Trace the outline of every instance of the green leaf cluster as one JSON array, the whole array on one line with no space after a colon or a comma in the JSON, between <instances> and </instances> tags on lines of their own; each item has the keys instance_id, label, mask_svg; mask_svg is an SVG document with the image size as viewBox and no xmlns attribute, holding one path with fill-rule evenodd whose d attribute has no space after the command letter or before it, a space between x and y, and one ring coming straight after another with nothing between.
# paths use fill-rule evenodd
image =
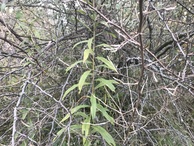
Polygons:
<instances>
[{"instance_id":1,"label":"green leaf cluster","mask_svg":"<svg viewBox=\"0 0 194 146\"><path fill-rule=\"evenodd\" d=\"M76 89L78 89L78 94L79 96L82 92L84 85L86 90L87 89L92 85L92 91L91 95L83 95L85 96L89 99L90 103L91 104L78 105L69 110L69 113L68 113L64 116L60 122L62 123L67 122L68 119L73 119L76 117L82 117L83 120L82 120L81 124L71 125L71 130L80 131L80 128L83 136L83 146L87 146L91 145L92 141L89 137L94 134L97 133L101 135L103 139L107 142L107 144L114 146L116 145L112 136L102 127L98 125L98 117L101 115L104 119L112 124L114 124L114 118L109 115L108 113L108 109L102 105L99 99L97 90L100 90L106 94L107 87L110 91L115 92L116 88L115 85L119 83L118 82L112 79L106 79L102 77L97 77L96 73L96 69L103 68L101 67L108 69L117 73L117 70L112 61L108 58L107 59L101 56L95 56L94 50L95 48L93 43L94 39L95 38L90 38L90 39L79 42L73 46L73 48L77 47L81 44L86 44L87 46L83 54L83 59L76 62L69 66L66 70L67 73L69 71L79 64L81 66L87 66L88 63L92 63L92 67L91 68L87 68L80 77L80 78L77 84L75 84L66 90L63 96L63 101L66 97L67 99L68 94ZM64 131L65 131L63 127L57 134L57 137L60 137ZM89 113L83 112L86 107L90 111ZM100 65L96 65L96 61L100 63ZM105 47L105 44L101 45ZM99 44L98 47L100 46Z\"/></svg>"}]
</instances>

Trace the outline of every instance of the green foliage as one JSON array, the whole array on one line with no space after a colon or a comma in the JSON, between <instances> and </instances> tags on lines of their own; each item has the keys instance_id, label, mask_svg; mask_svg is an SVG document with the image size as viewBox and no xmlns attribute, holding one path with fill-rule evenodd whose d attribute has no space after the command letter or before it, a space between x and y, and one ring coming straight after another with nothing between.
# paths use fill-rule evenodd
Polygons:
<instances>
[{"instance_id":1,"label":"green foliage","mask_svg":"<svg viewBox=\"0 0 194 146\"><path fill-rule=\"evenodd\" d=\"M62 99L64 99L68 93L69 93L75 89L77 86L78 88L78 84L75 84L67 90L66 91L64 94Z\"/></svg>"},{"instance_id":2,"label":"green foliage","mask_svg":"<svg viewBox=\"0 0 194 146\"><path fill-rule=\"evenodd\" d=\"M117 69L116 68L110 59L107 60L106 58L102 57L96 57L96 58L104 63L102 66L110 69L116 72L117 72Z\"/></svg>"},{"instance_id":3,"label":"green foliage","mask_svg":"<svg viewBox=\"0 0 194 146\"><path fill-rule=\"evenodd\" d=\"M193 72L194 48L193 44L194 34L192 26L193 22L192 1L171 1L167 0L159 1L138 1L88 0L67 1L53 0L46 1L36 0L24 1L24 0L1 3L0 34L0 134L0 145L29 146L41 145L68 146L74 145L95 146L108 145L112 146L129 145L184 145L193 146L194 120L193 97L194 93L193 82ZM141 11L147 18L141 22Z\"/></svg>"},{"instance_id":4,"label":"green foliage","mask_svg":"<svg viewBox=\"0 0 194 146\"><path fill-rule=\"evenodd\" d=\"M101 105L99 104L98 103L97 107L100 112L101 110L102 115L110 122L113 124L114 124L114 118L110 116L107 112L107 109Z\"/></svg>"},{"instance_id":5,"label":"green foliage","mask_svg":"<svg viewBox=\"0 0 194 146\"><path fill-rule=\"evenodd\" d=\"M96 133L97 132L100 133L100 134L107 143L111 146L116 146L115 142L113 138L103 127L97 126L92 126L92 127Z\"/></svg>"},{"instance_id":6,"label":"green foliage","mask_svg":"<svg viewBox=\"0 0 194 146\"><path fill-rule=\"evenodd\" d=\"M83 108L86 108L90 106L88 105L80 105L78 106L77 106L71 109L70 111L71 112L67 114L60 122L64 122L65 121L73 114L79 110Z\"/></svg>"},{"instance_id":7,"label":"green foliage","mask_svg":"<svg viewBox=\"0 0 194 146\"><path fill-rule=\"evenodd\" d=\"M78 61L77 61L68 67L67 66L66 72L67 72L77 65L78 63L82 63L82 60Z\"/></svg>"},{"instance_id":8,"label":"green foliage","mask_svg":"<svg viewBox=\"0 0 194 146\"><path fill-rule=\"evenodd\" d=\"M90 109L92 118L92 120L94 120L96 116L97 104L96 98L95 95L91 95L90 100L91 105Z\"/></svg>"},{"instance_id":9,"label":"green foliage","mask_svg":"<svg viewBox=\"0 0 194 146\"><path fill-rule=\"evenodd\" d=\"M78 85L79 93L81 92L83 85L87 84L85 81L88 76L89 75L91 71L90 70L85 72L84 72L80 78Z\"/></svg>"},{"instance_id":10,"label":"green foliage","mask_svg":"<svg viewBox=\"0 0 194 146\"><path fill-rule=\"evenodd\" d=\"M98 88L106 86L107 87L112 91L115 92L115 88L114 84L118 84L118 82L114 80L107 80L103 78L99 78L95 80L99 82L100 82L95 88L95 89L99 89Z\"/></svg>"},{"instance_id":11,"label":"green foliage","mask_svg":"<svg viewBox=\"0 0 194 146\"><path fill-rule=\"evenodd\" d=\"M89 116L83 121L82 125L82 129L83 139L83 144L84 146L88 146L89 144L89 140L87 138L90 132L90 123L91 117Z\"/></svg>"},{"instance_id":12,"label":"green foliage","mask_svg":"<svg viewBox=\"0 0 194 146\"><path fill-rule=\"evenodd\" d=\"M15 15L16 19L21 19L23 16L23 14L21 10L18 10Z\"/></svg>"},{"instance_id":13,"label":"green foliage","mask_svg":"<svg viewBox=\"0 0 194 146\"><path fill-rule=\"evenodd\" d=\"M80 94L82 90L84 85L90 85L88 84L90 83L86 82L87 77L89 82L90 79L92 84L94 85L94 89L89 97L90 101L90 105L78 105L71 109L70 112L59 122L64 122L71 117L72 118L74 118L74 116L80 116L84 119L82 123L82 127L83 143L84 146L88 146L91 145L91 140L89 139L90 135L94 133L95 132L99 133L106 142L110 145L115 145L115 143L113 139L109 133L103 128L98 126L92 126L93 131L91 128L92 122L95 122L95 119L99 117L99 115L101 115L108 121L112 124L114 124L114 119L107 113L107 109L102 105L98 101L98 94L96 97L97 92L94 90L101 89L104 93L102 94L106 94L106 90L102 88L107 87L112 91L115 92L115 84L118 84L118 82L114 80L107 80L103 78L96 77L95 72L90 69L86 71L80 76L80 78L78 84L75 84L68 89L66 91L63 96L63 99L71 92L77 88L78 88L78 93ZM84 50L83 62L82 61L78 61L69 67L68 67L66 71L68 71L72 68L77 64L79 63L83 63L83 65L89 60L89 55L91 54L93 58L98 60L102 62L103 64L99 66L95 66L95 64L93 61L93 67L96 68L105 67L116 72L118 72L117 71L111 60L109 58L108 60L103 57L94 56L94 49L96 48L92 48L92 44L93 38L83 41L77 43L73 48L79 45L79 44L86 43L88 48ZM86 107L90 107L90 111L89 115L87 115L83 112L78 112L82 109L88 108ZM57 134L58 138L64 131L64 129L61 129ZM94 80L92 80L93 79L88 76L94 76ZM100 82L100 83L96 85L94 83L96 82ZM107 46L103 44L102 46Z\"/></svg>"}]
</instances>

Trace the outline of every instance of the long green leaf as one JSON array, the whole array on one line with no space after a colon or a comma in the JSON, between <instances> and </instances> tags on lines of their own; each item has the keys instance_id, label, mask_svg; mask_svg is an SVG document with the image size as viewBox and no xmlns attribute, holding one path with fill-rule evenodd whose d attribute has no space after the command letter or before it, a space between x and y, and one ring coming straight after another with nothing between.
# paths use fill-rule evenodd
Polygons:
<instances>
[{"instance_id":1,"label":"long green leaf","mask_svg":"<svg viewBox=\"0 0 194 146\"><path fill-rule=\"evenodd\" d=\"M102 47L107 48L111 48L111 46L107 44L100 44L95 47Z\"/></svg>"},{"instance_id":2,"label":"long green leaf","mask_svg":"<svg viewBox=\"0 0 194 146\"><path fill-rule=\"evenodd\" d=\"M97 104L97 109L100 110L100 111L105 118L109 121L112 123L110 124L114 124L114 119L107 113L107 109L102 106L99 104Z\"/></svg>"},{"instance_id":3,"label":"long green leaf","mask_svg":"<svg viewBox=\"0 0 194 146\"><path fill-rule=\"evenodd\" d=\"M87 71L85 71L82 75L79 81L78 86L79 93L80 93L84 84L86 84L85 79L86 81L86 79L90 73L92 71L89 70Z\"/></svg>"},{"instance_id":4,"label":"long green leaf","mask_svg":"<svg viewBox=\"0 0 194 146\"><path fill-rule=\"evenodd\" d=\"M83 40L85 41L81 41L77 43L73 46L73 49L80 44L87 43L89 41L87 40Z\"/></svg>"},{"instance_id":5,"label":"long green leaf","mask_svg":"<svg viewBox=\"0 0 194 146\"><path fill-rule=\"evenodd\" d=\"M77 87L78 87L78 84L76 84L74 85L65 91L64 96L63 94L62 100L64 100L64 99L68 93L69 93Z\"/></svg>"},{"instance_id":6,"label":"long green leaf","mask_svg":"<svg viewBox=\"0 0 194 146\"><path fill-rule=\"evenodd\" d=\"M71 132L70 130L71 133L75 133L75 131L81 133L81 131L82 125L80 124L76 125L71 125L70 128Z\"/></svg>"},{"instance_id":7,"label":"long green leaf","mask_svg":"<svg viewBox=\"0 0 194 146\"><path fill-rule=\"evenodd\" d=\"M86 12L82 10L77 10L77 12L83 15L86 15Z\"/></svg>"},{"instance_id":8,"label":"long green leaf","mask_svg":"<svg viewBox=\"0 0 194 146\"><path fill-rule=\"evenodd\" d=\"M89 136L90 124L91 126L90 121L91 117L89 115L84 121L82 125L82 134L84 135L83 140L83 145L85 145L88 134Z\"/></svg>"},{"instance_id":9,"label":"long green leaf","mask_svg":"<svg viewBox=\"0 0 194 146\"><path fill-rule=\"evenodd\" d=\"M93 37L89 39L88 42L88 49L91 50L92 50L92 45Z\"/></svg>"},{"instance_id":10,"label":"long green leaf","mask_svg":"<svg viewBox=\"0 0 194 146\"><path fill-rule=\"evenodd\" d=\"M106 58L102 57L96 57L97 59L101 61L105 64L106 64L107 68L108 68L118 73L117 69L116 68L110 59L108 61Z\"/></svg>"},{"instance_id":11,"label":"long green leaf","mask_svg":"<svg viewBox=\"0 0 194 146\"><path fill-rule=\"evenodd\" d=\"M75 117L80 116L84 118L87 118L88 115L84 112L77 112L73 114L75 115L73 116L77 116Z\"/></svg>"},{"instance_id":12,"label":"long green leaf","mask_svg":"<svg viewBox=\"0 0 194 146\"><path fill-rule=\"evenodd\" d=\"M97 106L96 99L95 95L92 95L90 98L91 105L90 109L91 109L90 113L91 112L92 119L94 119L96 116L96 112Z\"/></svg>"},{"instance_id":13,"label":"long green leaf","mask_svg":"<svg viewBox=\"0 0 194 146\"><path fill-rule=\"evenodd\" d=\"M115 142L113 138L103 127L97 126L92 126L92 127L94 130L95 131L99 133L100 133L100 134L105 141L111 146L116 146Z\"/></svg>"},{"instance_id":14,"label":"long green leaf","mask_svg":"<svg viewBox=\"0 0 194 146\"><path fill-rule=\"evenodd\" d=\"M88 47L89 48L85 50L84 53L83 62L86 63L84 62L88 59L89 55L89 54L93 54L92 45L93 37L87 40Z\"/></svg>"},{"instance_id":15,"label":"long green leaf","mask_svg":"<svg viewBox=\"0 0 194 146\"><path fill-rule=\"evenodd\" d=\"M80 60L78 61L77 61L68 67L66 68L66 72L67 72L79 63L83 62L84 61Z\"/></svg>"},{"instance_id":16,"label":"long green leaf","mask_svg":"<svg viewBox=\"0 0 194 146\"><path fill-rule=\"evenodd\" d=\"M103 86L107 86L111 91L115 92L115 86L112 84L117 84L119 83L114 80L107 80L103 78L100 78L96 80L101 82L94 88L96 89Z\"/></svg>"},{"instance_id":17,"label":"long green leaf","mask_svg":"<svg viewBox=\"0 0 194 146\"><path fill-rule=\"evenodd\" d=\"M93 54L93 50L91 49L86 49L84 52L83 62L86 63L84 62L88 59L89 55L89 54Z\"/></svg>"},{"instance_id":18,"label":"long green leaf","mask_svg":"<svg viewBox=\"0 0 194 146\"><path fill-rule=\"evenodd\" d=\"M70 111L71 112L67 114L60 122L64 122L65 121L70 117L70 113L73 114L79 110L83 108L89 107L89 105L81 105L77 106L71 109Z\"/></svg>"},{"instance_id":19,"label":"long green leaf","mask_svg":"<svg viewBox=\"0 0 194 146\"><path fill-rule=\"evenodd\" d=\"M56 141L57 137L58 139L66 129L67 128L63 128L61 129L57 132L56 138L55 136L53 140L54 141Z\"/></svg>"}]
</instances>

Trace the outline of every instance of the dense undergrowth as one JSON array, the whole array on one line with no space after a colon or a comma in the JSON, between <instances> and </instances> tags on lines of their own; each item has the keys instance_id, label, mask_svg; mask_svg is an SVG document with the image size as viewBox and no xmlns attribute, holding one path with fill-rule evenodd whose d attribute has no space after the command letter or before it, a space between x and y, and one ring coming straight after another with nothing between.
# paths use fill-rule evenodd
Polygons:
<instances>
[{"instance_id":1,"label":"dense undergrowth","mask_svg":"<svg viewBox=\"0 0 194 146\"><path fill-rule=\"evenodd\" d=\"M44 145L61 146L72 145L79 146L99 146L103 145L120 146L133 146L146 145L165 146L183 145L192 146L194 142L194 89L193 85L194 73L193 15L190 1L183 3L179 1L175 2L163 1L124 1L110 0L97 2L80 0L74 1L23 1L1 4L0 30L0 42L1 46L0 61L0 145L40 146Z\"/></svg>"}]
</instances>

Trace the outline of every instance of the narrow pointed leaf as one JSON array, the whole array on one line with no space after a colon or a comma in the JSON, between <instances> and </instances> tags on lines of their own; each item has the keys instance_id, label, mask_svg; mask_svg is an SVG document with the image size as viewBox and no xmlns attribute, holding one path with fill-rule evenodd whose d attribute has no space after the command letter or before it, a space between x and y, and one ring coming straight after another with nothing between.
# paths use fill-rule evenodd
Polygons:
<instances>
[{"instance_id":1,"label":"narrow pointed leaf","mask_svg":"<svg viewBox=\"0 0 194 146\"><path fill-rule=\"evenodd\" d=\"M88 46L89 50L92 50L92 45L93 37L89 39L88 42Z\"/></svg>"},{"instance_id":2,"label":"narrow pointed leaf","mask_svg":"<svg viewBox=\"0 0 194 146\"><path fill-rule=\"evenodd\" d=\"M111 48L111 46L107 44L102 44L95 46L98 47L102 47L107 48Z\"/></svg>"},{"instance_id":3,"label":"narrow pointed leaf","mask_svg":"<svg viewBox=\"0 0 194 146\"><path fill-rule=\"evenodd\" d=\"M91 53L92 55L93 53L92 49L86 49L84 52L83 62L85 63Z\"/></svg>"},{"instance_id":4,"label":"narrow pointed leaf","mask_svg":"<svg viewBox=\"0 0 194 146\"><path fill-rule=\"evenodd\" d=\"M113 138L103 127L99 126L92 126L92 127L96 132L100 133L100 134L104 140L108 143L108 145L112 146L116 146L115 142Z\"/></svg>"},{"instance_id":5,"label":"narrow pointed leaf","mask_svg":"<svg viewBox=\"0 0 194 146\"><path fill-rule=\"evenodd\" d=\"M79 93L80 93L84 84L86 84L86 82L85 81L88 76L89 75L91 71L89 70L90 71L85 71L82 75L79 81L78 86Z\"/></svg>"},{"instance_id":6,"label":"narrow pointed leaf","mask_svg":"<svg viewBox=\"0 0 194 146\"><path fill-rule=\"evenodd\" d=\"M81 10L77 10L77 12L83 15L87 14L86 13L85 11Z\"/></svg>"},{"instance_id":7,"label":"narrow pointed leaf","mask_svg":"<svg viewBox=\"0 0 194 146\"><path fill-rule=\"evenodd\" d=\"M70 117L70 113L73 114L79 110L83 108L86 108L90 106L88 105L80 105L78 106L77 106L71 109L70 111L71 112L67 114L60 122L64 122L65 121Z\"/></svg>"},{"instance_id":8,"label":"narrow pointed leaf","mask_svg":"<svg viewBox=\"0 0 194 146\"><path fill-rule=\"evenodd\" d=\"M83 40L85 41L81 41L77 43L73 46L73 49L80 44L87 43L89 41L87 40Z\"/></svg>"},{"instance_id":9,"label":"narrow pointed leaf","mask_svg":"<svg viewBox=\"0 0 194 146\"><path fill-rule=\"evenodd\" d=\"M112 84L117 84L119 83L114 80L108 80L101 78L100 78L96 80L101 82L95 87L96 89L103 86L107 86L111 91L115 92L115 86Z\"/></svg>"},{"instance_id":10,"label":"narrow pointed leaf","mask_svg":"<svg viewBox=\"0 0 194 146\"><path fill-rule=\"evenodd\" d=\"M84 118L87 118L88 115L84 112L78 112L74 113L74 116L80 116Z\"/></svg>"},{"instance_id":11,"label":"narrow pointed leaf","mask_svg":"<svg viewBox=\"0 0 194 146\"><path fill-rule=\"evenodd\" d=\"M63 128L57 132L57 136L60 136L65 130L65 128Z\"/></svg>"},{"instance_id":12,"label":"narrow pointed leaf","mask_svg":"<svg viewBox=\"0 0 194 146\"><path fill-rule=\"evenodd\" d=\"M114 119L107 113L107 109L102 106L99 104L97 104L97 109L100 110L100 111L105 118L109 121L112 123L110 124L114 124Z\"/></svg>"},{"instance_id":13,"label":"narrow pointed leaf","mask_svg":"<svg viewBox=\"0 0 194 146\"><path fill-rule=\"evenodd\" d=\"M80 61L77 61L68 67L67 66L66 72L67 72L79 63L83 62L81 61L83 60L78 60Z\"/></svg>"},{"instance_id":14,"label":"narrow pointed leaf","mask_svg":"<svg viewBox=\"0 0 194 146\"><path fill-rule=\"evenodd\" d=\"M63 128L59 130L53 140L54 141L56 141L57 137L58 139L66 129L64 128Z\"/></svg>"},{"instance_id":15,"label":"narrow pointed leaf","mask_svg":"<svg viewBox=\"0 0 194 146\"><path fill-rule=\"evenodd\" d=\"M91 105L90 109L91 107L91 114L93 120L96 116L96 112L97 106L96 99L95 95L92 95L90 98Z\"/></svg>"},{"instance_id":16,"label":"narrow pointed leaf","mask_svg":"<svg viewBox=\"0 0 194 146\"><path fill-rule=\"evenodd\" d=\"M64 99L68 93L69 93L75 89L77 86L78 88L78 84L76 84L74 85L65 91L64 96L63 94L62 100L64 100Z\"/></svg>"},{"instance_id":17,"label":"narrow pointed leaf","mask_svg":"<svg viewBox=\"0 0 194 146\"><path fill-rule=\"evenodd\" d=\"M70 130L71 133L75 133L75 131L81 133L81 131L82 125L80 124L76 125L71 125L70 128L71 132Z\"/></svg>"},{"instance_id":18,"label":"narrow pointed leaf","mask_svg":"<svg viewBox=\"0 0 194 146\"><path fill-rule=\"evenodd\" d=\"M84 135L83 140L83 145L85 145L88 134L89 136L90 124L90 119L91 119L89 115L84 121L82 125L82 134Z\"/></svg>"},{"instance_id":19,"label":"narrow pointed leaf","mask_svg":"<svg viewBox=\"0 0 194 146\"><path fill-rule=\"evenodd\" d=\"M107 68L108 68L116 72L117 72L117 70L114 65L110 59L108 61L106 58L102 57L96 57L97 59L101 61L105 64L106 64Z\"/></svg>"}]
</instances>

